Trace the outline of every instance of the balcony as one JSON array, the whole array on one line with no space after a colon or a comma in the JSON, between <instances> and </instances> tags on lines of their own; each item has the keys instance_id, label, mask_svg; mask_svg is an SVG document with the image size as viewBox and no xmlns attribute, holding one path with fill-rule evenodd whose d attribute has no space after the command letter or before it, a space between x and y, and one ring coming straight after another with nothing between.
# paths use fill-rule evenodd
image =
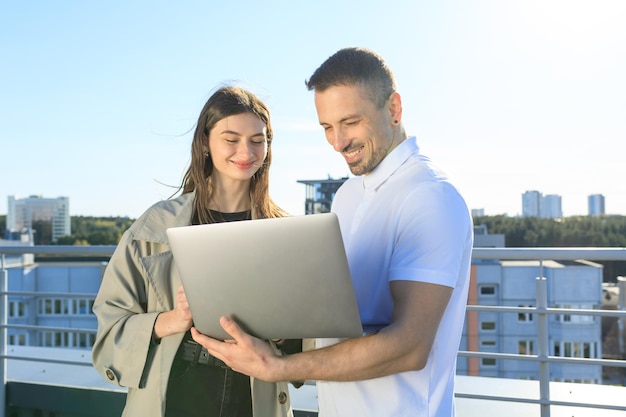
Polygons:
<instances>
[{"instance_id":1,"label":"balcony","mask_svg":"<svg viewBox=\"0 0 626 417\"><path fill-rule=\"evenodd\" d=\"M539 261L539 274L536 280L534 307L518 307L498 305L468 305L468 314L483 312L502 314L532 314L536 323L537 354L519 354L462 350L459 354L459 360L481 359L485 358L501 361L535 362L539 370L537 380L528 380L457 375L457 417L493 417L497 416L518 417L538 416L567 417L573 416L606 417L624 416L626 411L626 390L624 379L614 385L588 384L550 381L550 367L566 364L578 367L597 366L618 370L626 376L626 361L623 357L608 359L560 356L551 356L549 342L549 321L552 316L606 317L626 323L626 310L551 308L548 304L548 280L543 275L544 261L555 260L626 261L626 248L553 248L525 249L519 248L483 249L475 248L473 254L473 261L506 260ZM0 373L3 383L0 392L0 402L7 406L0 408L0 416L53 416L58 417L119 416L123 407L125 390L108 383L92 368L89 349L69 349L6 345L7 329L25 325L7 325L8 296L30 295L45 296L45 293L29 294L7 291L8 273L5 264L5 257L29 254L59 257L89 257L108 258L114 250L114 246L92 247L42 246L28 247L11 247L0 247L0 294L4 308L0 309L0 336L1 360ZM317 416L316 392L314 383L309 383L299 389L291 389L292 401L296 417ZM53 293L57 298L69 295Z\"/></svg>"}]
</instances>

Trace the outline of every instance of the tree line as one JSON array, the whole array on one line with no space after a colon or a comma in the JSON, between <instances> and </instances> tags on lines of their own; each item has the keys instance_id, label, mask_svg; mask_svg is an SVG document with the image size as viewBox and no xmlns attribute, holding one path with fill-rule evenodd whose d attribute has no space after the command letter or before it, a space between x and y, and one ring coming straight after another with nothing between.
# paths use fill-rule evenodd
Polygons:
<instances>
[{"instance_id":1,"label":"tree line","mask_svg":"<svg viewBox=\"0 0 626 417\"><path fill-rule=\"evenodd\" d=\"M474 219L474 225L486 225L489 234L505 234L506 247L626 247L626 216L600 216L596 217L584 216L575 216L556 219L546 219L531 217L482 216Z\"/></svg>"},{"instance_id":2,"label":"tree line","mask_svg":"<svg viewBox=\"0 0 626 417\"><path fill-rule=\"evenodd\" d=\"M485 225L489 234L505 234L505 247L617 247L621 248L626 247L626 216L600 216L596 217L584 216L574 216L557 219L545 219L530 217L483 216L474 219L474 225ZM615 282L617 276L626 276L626 261L593 261L604 266L604 281Z\"/></svg>"},{"instance_id":3,"label":"tree line","mask_svg":"<svg viewBox=\"0 0 626 417\"><path fill-rule=\"evenodd\" d=\"M33 231L34 245L116 245L119 241L122 235L130 226L135 220L127 217L104 217L82 216L71 216L70 218L72 235L60 237L56 242L52 242L52 226L50 221L34 221L32 225ZM6 215L0 215L0 231L6 231Z\"/></svg>"},{"instance_id":4,"label":"tree line","mask_svg":"<svg viewBox=\"0 0 626 417\"><path fill-rule=\"evenodd\" d=\"M507 247L626 247L626 216L575 216L556 219L545 219L534 217L509 217L502 215L496 216L482 216L474 218L474 225L485 225L490 234L504 234ZM111 217L71 216L72 235L61 237L56 244L63 245L116 245L124 232L135 220L127 217ZM35 244L52 244L50 236L44 241L37 241L37 237L43 237L49 234L44 230L36 230L43 227L42 222L35 222ZM4 231L6 227L6 215L0 215L0 231Z\"/></svg>"}]
</instances>

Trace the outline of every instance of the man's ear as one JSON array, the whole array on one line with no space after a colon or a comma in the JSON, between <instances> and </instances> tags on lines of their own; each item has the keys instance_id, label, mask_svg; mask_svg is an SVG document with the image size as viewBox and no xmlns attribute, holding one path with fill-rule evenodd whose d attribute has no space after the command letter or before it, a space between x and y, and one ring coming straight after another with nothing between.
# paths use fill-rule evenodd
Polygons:
<instances>
[{"instance_id":1,"label":"man's ear","mask_svg":"<svg viewBox=\"0 0 626 417\"><path fill-rule=\"evenodd\" d=\"M391 122L395 125L397 125L401 122L402 118L402 102L400 94L395 92L390 95L389 100L388 106L390 118Z\"/></svg>"}]
</instances>

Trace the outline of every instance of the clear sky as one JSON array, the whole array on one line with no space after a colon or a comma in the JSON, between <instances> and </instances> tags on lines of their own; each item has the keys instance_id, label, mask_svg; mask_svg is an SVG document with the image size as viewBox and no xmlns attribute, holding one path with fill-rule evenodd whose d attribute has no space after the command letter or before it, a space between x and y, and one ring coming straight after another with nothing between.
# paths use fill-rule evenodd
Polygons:
<instances>
[{"instance_id":1,"label":"clear sky","mask_svg":"<svg viewBox=\"0 0 626 417\"><path fill-rule=\"evenodd\" d=\"M0 5L0 214L6 214L7 195L69 196L71 215L138 217L149 205L174 193L188 164L192 132L200 110L216 85L233 80L257 93L270 106L275 134L270 190L275 200L293 214L303 214L305 188L296 180L346 176L349 172L342 158L326 143L313 106L313 95L303 83L326 58L344 46L364 46L383 54L396 75L404 106L404 122L409 134L416 135L423 151L455 177L471 208L483 208L486 215L507 214L513 217L521 212L521 194L528 190L561 195L564 215L587 215L587 195L604 194L608 213L626 215L626 23L626 1L620 0L366 1L317 0L312 2L288 1L62 1L4 0Z\"/></svg>"}]
</instances>

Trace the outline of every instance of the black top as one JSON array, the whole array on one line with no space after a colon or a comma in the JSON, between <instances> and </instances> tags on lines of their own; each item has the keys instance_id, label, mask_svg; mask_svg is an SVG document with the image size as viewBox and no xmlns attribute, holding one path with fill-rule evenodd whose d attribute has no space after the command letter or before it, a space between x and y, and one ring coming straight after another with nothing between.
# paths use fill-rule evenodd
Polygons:
<instances>
[{"instance_id":1,"label":"black top","mask_svg":"<svg viewBox=\"0 0 626 417\"><path fill-rule=\"evenodd\" d=\"M251 212L250 210L239 212L227 213L211 210L210 211L214 223L228 222L235 221L247 220L251 220ZM195 212L192 221L192 225L196 225L200 224L198 217Z\"/></svg>"}]
</instances>

